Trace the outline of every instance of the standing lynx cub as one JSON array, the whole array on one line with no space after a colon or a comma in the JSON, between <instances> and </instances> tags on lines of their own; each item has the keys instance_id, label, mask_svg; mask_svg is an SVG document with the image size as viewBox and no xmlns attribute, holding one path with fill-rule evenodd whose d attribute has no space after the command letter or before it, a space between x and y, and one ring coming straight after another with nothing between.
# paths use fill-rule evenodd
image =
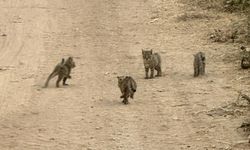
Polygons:
<instances>
[{"instance_id":1,"label":"standing lynx cub","mask_svg":"<svg viewBox=\"0 0 250 150\"><path fill-rule=\"evenodd\" d=\"M135 91L136 92L137 85L135 81L132 77L128 76L120 76L116 77L118 78L118 87L120 88L122 95L121 94L120 98L124 98L124 100L122 101L124 104L128 104L129 102L128 103L128 99L130 96L133 100L134 96Z\"/></svg>"},{"instance_id":2,"label":"standing lynx cub","mask_svg":"<svg viewBox=\"0 0 250 150\"><path fill-rule=\"evenodd\" d=\"M159 54L157 53L153 53L153 52L152 48L151 50L143 50L142 48L142 53L143 59L145 70L145 77L146 79L150 78L148 77L149 68L151 72L150 77L151 78L154 78L154 70L158 71L156 76L158 77L162 76L161 63L161 58Z\"/></svg>"},{"instance_id":3,"label":"standing lynx cub","mask_svg":"<svg viewBox=\"0 0 250 150\"><path fill-rule=\"evenodd\" d=\"M48 87L49 81L56 76L58 76L58 78L56 82L56 87L59 87L59 84L62 79L63 81L63 85L67 85L66 82L67 79L70 78L71 78L70 73L71 73L71 69L75 67L75 62L74 62L72 57L70 57L65 61L63 57L62 61L58 64L56 65L53 71L49 76L46 81L44 88Z\"/></svg>"},{"instance_id":4,"label":"standing lynx cub","mask_svg":"<svg viewBox=\"0 0 250 150\"><path fill-rule=\"evenodd\" d=\"M241 63L241 67L242 69L246 69L250 68L250 49L244 46L241 46L242 54Z\"/></svg>"},{"instance_id":5,"label":"standing lynx cub","mask_svg":"<svg viewBox=\"0 0 250 150\"><path fill-rule=\"evenodd\" d=\"M206 58L205 57L205 53L201 52L198 52L198 53L194 55L194 60L193 64L194 68L194 77L196 77L200 75L204 75L205 73L205 62Z\"/></svg>"}]
</instances>

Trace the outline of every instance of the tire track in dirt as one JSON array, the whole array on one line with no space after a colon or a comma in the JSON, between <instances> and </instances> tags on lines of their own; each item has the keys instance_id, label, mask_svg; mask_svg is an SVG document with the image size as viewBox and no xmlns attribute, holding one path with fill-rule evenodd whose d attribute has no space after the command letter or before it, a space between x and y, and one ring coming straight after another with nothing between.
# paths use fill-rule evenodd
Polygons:
<instances>
[{"instance_id":1,"label":"tire track in dirt","mask_svg":"<svg viewBox=\"0 0 250 150\"><path fill-rule=\"evenodd\" d=\"M1 109L0 113L4 118L8 113L16 111L21 106L27 105L27 101L30 97L32 89L31 85L34 84L34 78L37 68L41 61L40 54L42 50L41 46L43 45L41 39L36 36L40 31L35 29L37 29L43 25L42 20L37 20L36 14L40 14L41 17L41 11L34 9L29 9L21 10L13 5L18 4L13 1L8 1L8 3L0 2L4 4L2 4L1 27L5 28L1 31L8 36L2 37L4 42L0 44L2 44L1 55L2 53L0 62L2 67L8 69L1 73L0 81L1 85L1 91L3 91L0 97L1 101ZM24 2L18 6L26 5L28 2L22 1ZM28 13L33 12L34 17ZM34 37L30 37L31 33ZM29 14L30 16L26 15Z\"/></svg>"}]
</instances>

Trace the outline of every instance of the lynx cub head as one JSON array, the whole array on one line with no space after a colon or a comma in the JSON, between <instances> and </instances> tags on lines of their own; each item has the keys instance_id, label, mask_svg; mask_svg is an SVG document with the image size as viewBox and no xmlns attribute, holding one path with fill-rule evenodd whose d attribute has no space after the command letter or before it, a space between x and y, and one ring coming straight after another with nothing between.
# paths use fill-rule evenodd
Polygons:
<instances>
[{"instance_id":1,"label":"lynx cub head","mask_svg":"<svg viewBox=\"0 0 250 150\"><path fill-rule=\"evenodd\" d=\"M74 61L72 57L70 57L66 60L65 64L69 66L71 68L75 68L75 66L76 66Z\"/></svg>"},{"instance_id":2,"label":"lynx cub head","mask_svg":"<svg viewBox=\"0 0 250 150\"><path fill-rule=\"evenodd\" d=\"M119 83L120 83L127 77L125 76L117 76L118 82Z\"/></svg>"},{"instance_id":3,"label":"lynx cub head","mask_svg":"<svg viewBox=\"0 0 250 150\"><path fill-rule=\"evenodd\" d=\"M151 50L143 50L142 48L142 51L143 59L147 61L148 60L150 60L153 53L153 52L152 48Z\"/></svg>"},{"instance_id":4,"label":"lynx cub head","mask_svg":"<svg viewBox=\"0 0 250 150\"><path fill-rule=\"evenodd\" d=\"M205 62L206 57L205 59L205 53L201 52L200 51L202 61Z\"/></svg>"}]
</instances>

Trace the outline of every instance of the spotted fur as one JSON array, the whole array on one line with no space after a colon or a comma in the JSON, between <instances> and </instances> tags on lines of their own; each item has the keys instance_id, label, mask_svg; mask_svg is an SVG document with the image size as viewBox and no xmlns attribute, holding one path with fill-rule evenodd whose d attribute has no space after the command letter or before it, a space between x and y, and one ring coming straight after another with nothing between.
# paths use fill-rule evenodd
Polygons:
<instances>
[{"instance_id":1,"label":"spotted fur","mask_svg":"<svg viewBox=\"0 0 250 150\"><path fill-rule=\"evenodd\" d=\"M193 64L194 68L194 77L196 77L200 75L204 75L205 73L205 63L206 59L205 57L205 53L201 52L198 52L198 53L194 55L194 60Z\"/></svg>"},{"instance_id":2,"label":"spotted fur","mask_svg":"<svg viewBox=\"0 0 250 150\"><path fill-rule=\"evenodd\" d=\"M118 87L119 87L122 94L122 95L119 97L124 99L123 100L122 102L125 104L128 104L129 103L128 100L129 97L133 99L134 97L134 93L136 92L137 86L136 82L135 81L132 77L128 76L120 76L116 77L118 78Z\"/></svg>"},{"instance_id":3,"label":"spotted fur","mask_svg":"<svg viewBox=\"0 0 250 150\"><path fill-rule=\"evenodd\" d=\"M161 58L159 54L157 53L153 53L153 52L152 48L151 50L143 50L142 48L142 53L143 59L145 70L145 77L146 79L150 78L148 77L149 68L151 72L150 77L151 78L154 78L154 70L158 71L156 76L158 77L162 76L161 63Z\"/></svg>"}]
</instances>

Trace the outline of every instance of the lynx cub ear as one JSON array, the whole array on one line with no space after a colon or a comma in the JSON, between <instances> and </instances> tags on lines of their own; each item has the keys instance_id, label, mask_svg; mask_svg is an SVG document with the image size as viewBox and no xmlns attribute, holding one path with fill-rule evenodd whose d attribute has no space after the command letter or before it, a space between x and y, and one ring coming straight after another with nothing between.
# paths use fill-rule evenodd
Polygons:
<instances>
[{"instance_id":1,"label":"lynx cub ear","mask_svg":"<svg viewBox=\"0 0 250 150\"><path fill-rule=\"evenodd\" d=\"M62 58L61 63L62 64L64 64L65 60L66 59Z\"/></svg>"},{"instance_id":2,"label":"lynx cub ear","mask_svg":"<svg viewBox=\"0 0 250 150\"><path fill-rule=\"evenodd\" d=\"M245 51L246 49L246 47L244 46L239 47L241 48L241 50Z\"/></svg>"},{"instance_id":3,"label":"lynx cub ear","mask_svg":"<svg viewBox=\"0 0 250 150\"><path fill-rule=\"evenodd\" d=\"M151 54L153 53L153 49L150 50Z\"/></svg>"}]
</instances>

